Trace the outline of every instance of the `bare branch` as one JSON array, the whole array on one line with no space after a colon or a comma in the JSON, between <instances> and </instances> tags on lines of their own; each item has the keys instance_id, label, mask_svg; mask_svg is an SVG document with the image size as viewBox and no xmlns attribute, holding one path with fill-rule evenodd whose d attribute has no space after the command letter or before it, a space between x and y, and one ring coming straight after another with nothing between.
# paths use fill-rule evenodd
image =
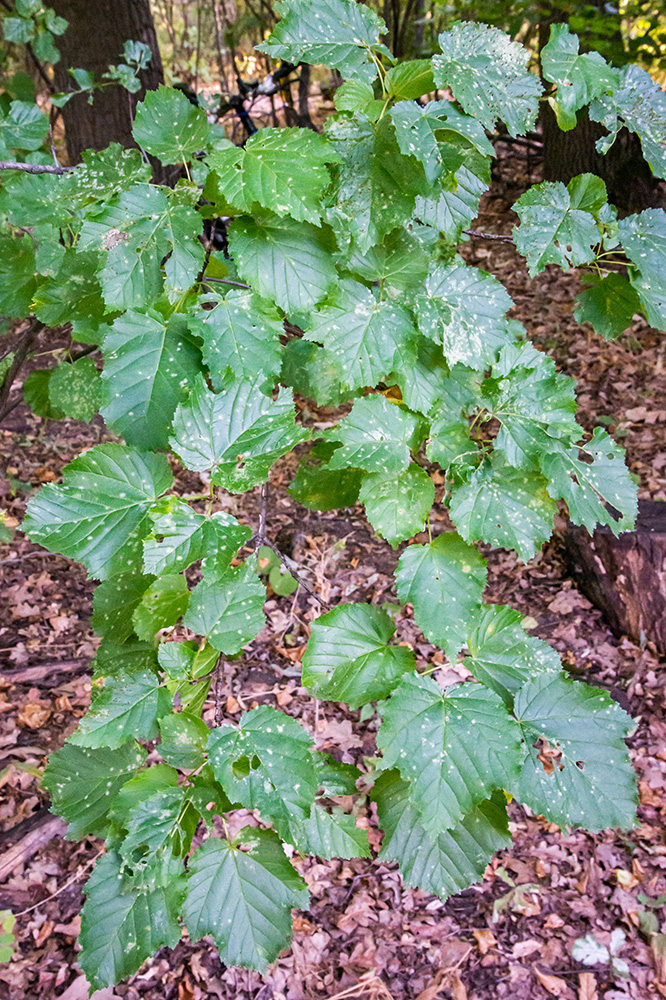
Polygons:
<instances>
[{"instance_id":1,"label":"bare branch","mask_svg":"<svg viewBox=\"0 0 666 1000\"><path fill-rule=\"evenodd\" d=\"M474 238L492 240L510 243L514 243L512 237L499 234L486 233L479 231L466 229L462 231L464 234Z\"/></svg>"},{"instance_id":2,"label":"bare branch","mask_svg":"<svg viewBox=\"0 0 666 1000\"><path fill-rule=\"evenodd\" d=\"M71 167L55 166L39 164L32 164L15 161L0 161L0 170L17 170L31 174L54 174L59 175L67 173L77 169L76 167Z\"/></svg>"},{"instance_id":3,"label":"bare branch","mask_svg":"<svg viewBox=\"0 0 666 1000\"><path fill-rule=\"evenodd\" d=\"M250 285L228 279L205 276L202 280L204 284L209 282L220 283L244 289L251 289Z\"/></svg>"}]
</instances>

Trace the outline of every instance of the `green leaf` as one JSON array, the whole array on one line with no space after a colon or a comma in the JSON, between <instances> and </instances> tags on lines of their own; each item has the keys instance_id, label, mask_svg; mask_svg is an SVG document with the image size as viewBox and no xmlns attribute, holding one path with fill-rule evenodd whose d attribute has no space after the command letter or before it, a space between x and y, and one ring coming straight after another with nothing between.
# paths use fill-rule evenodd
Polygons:
<instances>
[{"instance_id":1,"label":"green leaf","mask_svg":"<svg viewBox=\"0 0 666 1000\"><path fill-rule=\"evenodd\" d=\"M404 646L389 646L388 642L395 631L395 626L386 612L378 608L361 604L340 605L312 622L311 635L303 660L303 684L316 698L346 702L352 708L387 696L405 673L413 670L415 666L412 650Z\"/></svg>"},{"instance_id":2,"label":"green leaf","mask_svg":"<svg viewBox=\"0 0 666 1000\"><path fill-rule=\"evenodd\" d=\"M73 250L66 250L54 275L38 287L33 300L33 309L38 318L47 325L54 326L69 322L73 316L78 320L87 320L92 323L99 324L105 310L101 286L95 273L98 263L97 255L89 252L79 253Z\"/></svg>"},{"instance_id":3,"label":"green leaf","mask_svg":"<svg viewBox=\"0 0 666 1000\"><path fill-rule=\"evenodd\" d=\"M174 948L181 938L181 929L177 919L184 891L184 884L178 880L167 888L159 888L149 892L134 890L124 885L121 859L115 851L109 851L97 864L85 887L86 901L82 910L79 963L93 989L111 987L129 977L162 946Z\"/></svg>"},{"instance_id":4,"label":"green leaf","mask_svg":"<svg viewBox=\"0 0 666 1000\"><path fill-rule=\"evenodd\" d=\"M421 531L435 499L435 487L429 475L419 465L412 464L398 474L389 467L384 471L369 474L364 477L358 498L365 504L366 515L376 532L393 546Z\"/></svg>"},{"instance_id":5,"label":"green leaf","mask_svg":"<svg viewBox=\"0 0 666 1000\"><path fill-rule=\"evenodd\" d=\"M335 92L334 101L336 109L341 112L346 111L352 112L364 110L370 103L374 101L374 91L372 85L364 80L352 79L342 83Z\"/></svg>"},{"instance_id":6,"label":"green leaf","mask_svg":"<svg viewBox=\"0 0 666 1000\"><path fill-rule=\"evenodd\" d=\"M319 782L312 754L312 739L299 722L277 709L264 705L243 714L238 728L225 724L211 731L208 740L209 761L216 777L232 800L241 802L246 808L260 810L264 818L275 822L282 836L288 835L292 821L297 824L308 818L318 790Z\"/></svg>"},{"instance_id":7,"label":"green leaf","mask_svg":"<svg viewBox=\"0 0 666 1000\"><path fill-rule=\"evenodd\" d=\"M331 68L338 69L344 78L352 77L370 83L376 75L376 67L370 60L369 50L378 44L380 34L386 30L384 23L378 15L367 7L352 0L319 0L314 18L310 0L283 0L274 7L282 18L267 40L255 48L275 59L280 59L295 63L323 64Z\"/></svg>"},{"instance_id":8,"label":"green leaf","mask_svg":"<svg viewBox=\"0 0 666 1000\"><path fill-rule=\"evenodd\" d=\"M139 639L151 641L160 629L172 629L186 610L189 599L188 583L182 574L167 574L157 578L144 593L132 616L135 632Z\"/></svg>"},{"instance_id":9,"label":"green leaf","mask_svg":"<svg viewBox=\"0 0 666 1000\"><path fill-rule=\"evenodd\" d=\"M529 188L512 207L520 219L520 226L514 229L513 235L516 248L526 259L530 276L534 276L544 270L548 264L555 264L568 271L569 267L591 262L595 257L595 249L601 240L601 234L591 213L573 207L569 190L562 183L547 181Z\"/></svg>"},{"instance_id":10,"label":"green leaf","mask_svg":"<svg viewBox=\"0 0 666 1000\"><path fill-rule=\"evenodd\" d=\"M229 204L243 212L251 213L256 203L280 216L286 216L318 225L321 217L321 200L324 189L330 184L330 176L325 164L337 161L338 155L322 136L308 129L268 127L260 130L250 137L244 147L230 146L210 153L206 161L218 175L220 190Z\"/></svg>"},{"instance_id":11,"label":"green leaf","mask_svg":"<svg viewBox=\"0 0 666 1000\"><path fill-rule=\"evenodd\" d=\"M13 913L7 909L0 911L0 963L9 963L13 956L15 951L16 941L14 934L15 918Z\"/></svg>"},{"instance_id":12,"label":"green leaf","mask_svg":"<svg viewBox=\"0 0 666 1000\"><path fill-rule=\"evenodd\" d=\"M18 100L13 100L10 105L8 111L0 120L0 144L10 149L33 151L39 150L49 136L49 118L36 104ZM7 19L2 22L6 25Z\"/></svg>"},{"instance_id":13,"label":"green leaf","mask_svg":"<svg viewBox=\"0 0 666 1000\"><path fill-rule=\"evenodd\" d=\"M390 68L387 72L385 81L391 95L396 101L407 100L416 100L423 95L431 93L436 89L430 60L424 59L404 62Z\"/></svg>"},{"instance_id":14,"label":"green leaf","mask_svg":"<svg viewBox=\"0 0 666 1000\"><path fill-rule=\"evenodd\" d=\"M97 654L91 664L95 678L116 676L120 674L129 675L146 671L158 672L158 664L154 644L140 641L117 642L107 638L103 640L97 650ZM130 618L134 605L130 605L128 617ZM139 576L139 581L145 585L145 581Z\"/></svg>"},{"instance_id":15,"label":"green leaf","mask_svg":"<svg viewBox=\"0 0 666 1000\"><path fill-rule=\"evenodd\" d=\"M325 511L354 506L357 500L364 472L357 469L333 469L319 461L313 455L301 460L295 477L287 491L296 501L309 509Z\"/></svg>"},{"instance_id":16,"label":"green leaf","mask_svg":"<svg viewBox=\"0 0 666 1000\"><path fill-rule=\"evenodd\" d=\"M420 823L419 813L411 803L409 784L400 779L398 770L383 772L375 783L372 796L377 805L380 826L385 830L380 860L398 862L401 874L406 884L437 895L444 899L465 889L482 879L486 867L496 851L510 847L511 841L503 796L496 794L493 798L482 803L451 829L430 836Z\"/></svg>"},{"instance_id":17,"label":"green leaf","mask_svg":"<svg viewBox=\"0 0 666 1000\"><path fill-rule=\"evenodd\" d=\"M407 345L405 349L398 348L394 360L397 369L388 377L391 382L394 378L400 387L404 401L409 408L453 424L458 423L466 428L469 447L469 425L466 416L482 404L479 388L479 375L461 365L449 368L438 345L424 336L419 336L414 343Z\"/></svg>"},{"instance_id":18,"label":"green leaf","mask_svg":"<svg viewBox=\"0 0 666 1000\"><path fill-rule=\"evenodd\" d=\"M282 366L278 380L283 384L291 387L299 394L313 400L319 405L338 405L349 395L342 393L340 382L342 374L341 366L329 351L318 344L303 339L295 338L287 342L282 352Z\"/></svg>"},{"instance_id":19,"label":"green leaf","mask_svg":"<svg viewBox=\"0 0 666 1000\"><path fill-rule=\"evenodd\" d=\"M447 155L456 148L454 170L460 167L470 144L479 152L490 157L494 156L494 148L486 136L483 126L475 119L461 114L449 100L432 101L422 107L413 101L405 100L397 103L390 112L400 150L404 156L415 156L424 166L427 182L432 185L446 169L452 169L447 162ZM447 140L454 140L455 146L447 145Z\"/></svg>"},{"instance_id":20,"label":"green leaf","mask_svg":"<svg viewBox=\"0 0 666 1000\"><path fill-rule=\"evenodd\" d=\"M51 405L49 397L49 384L55 368L37 368L29 374L23 385L23 397L27 405L39 417L44 417L48 420L62 420L62 411Z\"/></svg>"},{"instance_id":21,"label":"green leaf","mask_svg":"<svg viewBox=\"0 0 666 1000\"><path fill-rule=\"evenodd\" d=\"M23 318L28 315L37 284L35 273L36 267L33 241L27 236L21 238L0 236L0 311L6 318Z\"/></svg>"},{"instance_id":22,"label":"green leaf","mask_svg":"<svg viewBox=\"0 0 666 1000\"><path fill-rule=\"evenodd\" d=\"M514 697L521 686L533 677L545 673L561 673L560 655L546 642L528 634L523 627L524 618L520 613L510 608L496 605L479 608L468 623L467 644L470 655L464 662L477 679L500 695L508 708L512 707Z\"/></svg>"},{"instance_id":23,"label":"green leaf","mask_svg":"<svg viewBox=\"0 0 666 1000\"><path fill-rule=\"evenodd\" d=\"M521 45L510 40L509 36L495 27L467 22L457 22L451 29L438 35L442 54L433 55L432 64L436 87L450 87L451 91L466 113L478 119L485 128L492 131L498 118L505 123L511 135L523 134L534 127L539 107L538 101L542 90L538 77L528 71L529 52Z\"/></svg>"},{"instance_id":24,"label":"green leaf","mask_svg":"<svg viewBox=\"0 0 666 1000\"><path fill-rule=\"evenodd\" d=\"M229 246L241 278L249 283L262 297L274 302L287 313L306 311L322 300L338 279L332 255L332 243L325 230L289 219L258 220L243 218L232 223L228 231Z\"/></svg>"},{"instance_id":25,"label":"green leaf","mask_svg":"<svg viewBox=\"0 0 666 1000\"><path fill-rule=\"evenodd\" d=\"M202 580L191 593L188 610L182 624L197 634L205 636L214 648L228 655L235 655L261 631L265 623L263 608L265 600L265 589L257 577L254 565L248 561L243 566L225 570Z\"/></svg>"},{"instance_id":26,"label":"green leaf","mask_svg":"<svg viewBox=\"0 0 666 1000\"><path fill-rule=\"evenodd\" d=\"M72 745L95 749L103 747L117 748L137 735L148 740L158 736L157 718L169 711L169 701L166 690L160 687L158 679L151 670L127 676L122 674L106 679L102 690L94 699L90 709L80 722L79 729L69 738Z\"/></svg>"},{"instance_id":27,"label":"green leaf","mask_svg":"<svg viewBox=\"0 0 666 1000\"><path fill-rule=\"evenodd\" d=\"M639 136L644 155L656 177L666 178L666 150L664 146L664 131L666 127L666 95L655 80L642 68L635 64L629 64L620 69L620 85L614 88L611 95L604 95L592 103L589 113L591 120L599 122L611 133L597 141L597 150L605 154L613 144L622 126Z\"/></svg>"},{"instance_id":28,"label":"green leaf","mask_svg":"<svg viewBox=\"0 0 666 1000\"><path fill-rule=\"evenodd\" d=\"M575 113L605 92L614 90L619 82L619 72L612 68L598 52L589 52L579 55L579 41L576 35L571 34L566 24L552 24L550 30L550 39L541 51L540 56L543 78L557 85L557 105L564 113L565 121L573 114L573 125L575 125ZM566 127L558 114L558 123L561 129Z\"/></svg>"},{"instance_id":29,"label":"green leaf","mask_svg":"<svg viewBox=\"0 0 666 1000\"><path fill-rule=\"evenodd\" d=\"M99 749L87 749L68 742L52 755L42 777L42 786L50 796L54 811L69 823L68 838L79 839L85 835L105 837L107 831L107 813L116 795L127 780L135 773L145 760L146 752L134 742L127 742L113 751L106 747Z\"/></svg>"},{"instance_id":30,"label":"green leaf","mask_svg":"<svg viewBox=\"0 0 666 1000\"><path fill-rule=\"evenodd\" d=\"M208 389L203 377L199 374L189 400L177 408L173 423L174 433L170 440L171 446L187 468L199 472L211 469L213 482L233 492L242 492L267 479L269 470L277 459L309 436L309 432L295 425L293 397L290 390L281 389L275 401L261 392L261 379L254 383L227 378L220 393L216 394Z\"/></svg>"},{"instance_id":31,"label":"green leaf","mask_svg":"<svg viewBox=\"0 0 666 1000\"><path fill-rule=\"evenodd\" d=\"M486 581L486 562L473 546L466 544L456 533L444 532L427 545L409 545L399 559L396 577L398 597L403 604L412 603L415 620L428 640L444 647L450 659L458 652L460 632L480 603Z\"/></svg>"},{"instance_id":32,"label":"green leaf","mask_svg":"<svg viewBox=\"0 0 666 1000\"><path fill-rule=\"evenodd\" d=\"M149 91L141 104L137 107L136 116L132 129L132 133L136 143L148 153L158 158L165 165L184 163L206 145L210 132L210 126L204 111L191 103L184 94L173 88L160 85L158 89Z\"/></svg>"},{"instance_id":33,"label":"green leaf","mask_svg":"<svg viewBox=\"0 0 666 1000\"><path fill-rule=\"evenodd\" d=\"M432 197L417 197L414 214L415 218L441 232L443 239L451 243L459 242L463 230L467 228L478 215L481 195L486 191L490 181L490 174L487 160L477 157L477 165L471 168L475 158L469 155L466 162L454 174L455 184L452 188L448 185L440 190L435 189Z\"/></svg>"},{"instance_id":34,"label":"green leaf","mask_svg":"<svg viewBox=\"0 0 666 1000\"><path fill-rule=\"evenodd\" d=\"M503 453L510 464L520 468L537 469L541 456L579 439L581 432L580 426L576 421L575 380L557 372L552 358L535 350L530 343L505 347L501 353L499 363L493 367L493 378L498 381L488 384L486 404L493 416L502 423L495 442L495 450Z\"/></svg>"},{"instance_id":35,"label":"green leaf","mask_svg":"<svg viewBox=\"0 0 666 1000\"><path fill-rule=\"evenodd\" d=\"M168 641L159 645L157 652L160 667L170 679L182 679L189 678L198 679L204 677L213 671L219 659L219 652L207 644L200 648L196 641Z\"/></svg>"},{"instance_id":36,"label":"green leaf","mask_svg":"<svg viewBox=\"0 0 666 1000\"><path fill-rule=\"evenodd\" d=\"M355 401L351 413L328 432L329 439L341 443L341 447L336 449L329 461L329 468L334 469L352 467L364 469L369 472L383 472L396 474L408 467L410 460L410 451L417 448L423 435L421 422L417 416L390 402L382 394L374 394Z\"/></svg>"},{"instance_id":37,"label":"green leaf","mask_svg":"<svg viewBox=\"0 0 666 1000\"><path fill-rule=\"evenodd\" d=\"M550 481L548 490L553 499L564 498L567 502L571 519L574 523L584 525L591 534L598 524L609 526L615 535L633 529L638 510L637 489L624 462L624 452L605 431L596 427L590 441L579 447L545 453L541 460L542 470ZM606 505L611 505L620 515L617 521Z\"/></svg>"},{"instance_id":38,"label":"green leaf","mask_svg":"<svg viewBox=\"0 0 666 1000\"><path fill-rule=\"evenodd\" d=\"M84 357L70 364L61 364L54 370L49 382L49 397L52 405L69 418L88 422L92 419L106 400L106 394L100 379L100 373L91 357Z\"/></svg>"},{"instance_id":39,"label":"green leaf","mask_svg":"<svg viewBox=\"0 0 666 1000\"><path fill-rule=\"evenodd\" d=\"M145 798L130 809L126 822L127 834L119 849L122 858L131 865L138 856L147 852L154 853L171 841L170 849L180 854L180 844L175 843L175 835L178 831L178 821L183 809L185 797L185 787L169 787Z\"/></svg>"},{"instance_id":40,"label":"green leaf","mask_svg":"<svg viewBox=\"0 0 666 1000\"><path fill-rule=\"evenodd\" d=\"M175 768L187 770L192 770L201 766L205 760L204 754L210 731L201 718L186 712L168 714L159 720L161 739L159 746L159 753L166 762Z\"/></svg>"},{"instance_id":41,"label":"green leaf","mask_svg":"<svg viewBox=\"0 0 666 1000\"><path fill-rule=\"evenodd\" d=\"M412 156L402 156L391 120L387 115L374 125L366 116L358 115L353 119L332 120L327 127L327 135L341 159L337 169L338 183L335 203L329 210L329 220L346 242L353 240L363 254L393 230L407 222L413 213L417 197L427 185L423 168Z\"/></svg>"},{"instance_id":42,"label":"green leaf","mask_svg":"<svg viewBox=\"0 0 666 1000\"><path fill-rule=\"evenodd\" d=\"M147 524L147 512L151 504L171 486L172 478L169 463L164 455L142 453L118 444L110 443L94 447L67 465L63 485L47 484L29 503L23 529L31 539L54 551L83 563L92 577L102 579L140 566L140 537Z\"/></svg>"},{"instance_id":43,"label":"green leaf","mask_svg":"<svg viewBox=\"0 0 666 1000\"><path fill-rule=\"evenodd\" d=\"M507 322L506 312L514 304L502 284L489 274L463 264L438 265L428 277L423 292L416 296L416 312L421 333L442 346L444 355L450 366L459 362L481 371L494 362L500 348L514 339Z\"/></svg>"},{"instance_id":44,"label":"green leaf","mask_svg":"<svg viewBox=\"0 0 666 1000\"><path fill-rule=\"evenodd\" d=\"M157 575L169 570L175 572L185 570L193 563L205 559L204 571L208 566L223 566L231 562L239 547L251 537L251 529L239 524L235 518L223 511L213 513L210 517L197 513L187 504L175 497L169 497L150 512L153 523L152 533L143 541L143 559L146 572Z\"/></svg>"},{"instance_id":45,"label":"green leaf","mask_svg":"<svg viewBox=\"0 0 666 1000\"><path fill-rule=\"evenodd\" d=\"M577 306L573 314L578 323L588 322L596 333L608 340L615 340L626 330L632 326L634 314L641 310L641 304L637 292L624 277L616 273L610 273L601 278L591 275L584 276L585 286L576 298Z\"/></svg>"},{"instance_id":46,"label":"green leaf","mask_svg":"<svg viewBox=\"0 0 666 1000\"><path fill-rule=\"evenodd\" d=\"M128 815L135 806L156 794L167 789L177 787L179 776L176 770L162 763L157 763L141 771L125 783L116 796L110 810L110 816L120 825L126 824Z\"/></svg>"},{"instance_id":47,"label":"green leaf","mask_svg":"<svg viewBox=\"0 0 666 1000\"><path fill-rule=\"evenodd\" d=\"M548 482L541 475L486 462L475 471L466 484L454 488L451 501L450 513L460 535L467 541L483 541L492 545L516 550L522 561L528 561L550 537L553 529L553 519L558 508L547 492Z\"/></svg>"},{"instance_id":48,"label":"green leaf","mask_svg":"<svg viewBox=\"0 0 666 1000\"><path fill-rule=\"evenodd\" d=\"M298 826L297 847L300 853L312 855L325 859L371 857L367 830L359 828L356 824L354 817L335 807L330 814L317 803L312 807L310 817Z\"/></svg>"},{"instance_id":49,"label":"green leaf","mask_svg":"<svg viewBox=\"0 0 666 1000\"><path fill-rule=\"evenodd\" d=\"M338 761L329 754L318 751L315 754L315 764L321 789L323 796L332 797L350 795L355 795L357 791L357 781L362 775L361 771L354 765Z\"/></svg>"},{"instance_id":50,"label":"green leaf","mask_svg":"<svg viewBox=\"0 0 666 1000\"><path fill-rule=\"evenodd\" d=\"M641 276L650 284L655 284L661 291L666 283L666 212L662 209L647 209L639 214L627 216L619 222L619 236L626 255L637 267Z\"/></svg>"},{"instance_id":51,"label":"green leaf","mask_svg":"<svg viewBox=\"0 0 666 1000\"><path fill-rule=\"evenodd\" d=\"M382 767L387 768L398 767L403 778L410 782L410 801L419 811L419 822L427 832L435 836L444 829L450 829L495 789L510 788L521 770L520 731L498 695L477 684L464 682L444 692L433 678L411 675L404 678L381 709L382 721L377 737L378 746L383 752Z\"/></svg>"},{"instance_id":52,"label":"green leaf","mask_svg":"<svg viewBox=\"0 0 666 1000\"><path fill-rule=\"evenodd\" d=\"M210 372L213 389L221 388L225 374L230 369L236 377L254 380L259 376L274 377L280 372L282 350L279 338L284 332L283 320L277 310L258 296L248 292L234 290L224 298L216 300L207 299L207 304L216 301L215 309L200 312L195 329L203 341L203 358Z\"/></svg>"},{"instance_id":53,"label":"green leaf","mask_svg":"<svg viewBox=\"0 0 666 1000\"><path fill-rule=\"evenodd\" d=\"M183 915L192 942L210 934L218 947L221 960L227 965L238 965L263 971L289 943L291 931L291 908L306 908L310 903L306 885L290 864L275 833L257 828L245 828L238 833L237 842L247 844L251 850L242 851L232 844L211 838L196 850L189 864L188 890Z\"/></svg>"},{"instance_id":54,"label":"green leaf","mask_svg":"<svg viewBox=\"0 0 666 1000\"><path fill-rule=\"evenodd\" d=\"M635 825L637 798L636 781L623 739L634 729L634 721L600 689L548 674L530 680L518 693L515 702L515 713L523 729L526 745L526 758L519 786L516 792L517 797L537 813L560 825L582 826L593 831L614 827L630 828ZM549 768L538 759L546 748L542 741L547 741L548 749L555 755Z\"/></svg>"},{"instance_id":55,"label":"green leaf","mask_svg":"<svg viewBox=\"0 0 666 1000\"><path fill-rule=\"evenodd\" d=\"M82 227L78 246L79 250L90 249L102 254L105 261L99 274L108 310L136 309L153 304L159 297L165 282L169 301L176 302L194 284L204 264L204 249L199 239L202 229L202 218L190 205L178 203L179 192L147 184L138 184L120 195L116 202L106 206L102 214L87 220ZM163 260L165 277L161 274Z\"/></svg>"},{"instance_id":56,"label":"green leaf","mask_svg":"<svg viewBox=\"0 0 666 1000\"><path fill-rule=\"evenodd\" d=\"M102 376L106 384L109 400L102 412L107 423L130 444L147 449L167 447L169 429L176 407L187 397L187 391L200 369L200 351L187 331L187 322L182 315L172 315L166 323L156 314L141 313L130 310L114 321L112 330L104 339L105 366Z\"/></svg>"},{"instance_id":57,"label":"green leaf","mask_svg":"<svg viewBox=\"0 0 666 1000\"><path fill-rule=\"evenodd\" d=\"M350 271L368 281L378 281L382 287L386 285L404 291L411 289L426 278L428 269L428 257L417 241L406 234L404 230L396 230L380 244L370 248L365 255L354 249L346 267Z\"/></svg>"},{"instance_id":58,"label":"green leaf","mask_svg":"<svg viewBox=\"0 0 666 1000\"><path fill-rule=\"evenodd\" d=\"M414 336L414 327L410 316L405 308L390 301L378 301L371 290L358 282L347 279L342 281L332 302L311 315L305 334L305 339L321 343L342 369L341 386L350 389L376 385L392 368L396 346Z\"/></svg>"},{"instance_id":59,"label":"green leaf","mask_svg":"<svg viewBox=\"0 0 666 1000\"><path fill-rule=\"evenodd\" d=\"M94 204L103 204L138 183L150 181L151 173L150 164L144 162L139 150L135 148L127 149L114 142L105 149L100 151L89 149L81 152L81 162L75 171L70 172L60 180L59 195L66 200L73 211L79 212Z\"/></svg>"},{"instance_id":60,"label":"green leaf","mask_svg":"<svg viewBox=\"0 0 666 1000\"><path fill-rule=\"evenodd\" d=\"M135 572L129 572L110 577L97 587L93 596L93 612L91 620L92 627L99 635L112 639L117 643L123 643L134 633L133 612L140 603L148 586L152 581L152 577Z\"/></svg>"}]
</instances>

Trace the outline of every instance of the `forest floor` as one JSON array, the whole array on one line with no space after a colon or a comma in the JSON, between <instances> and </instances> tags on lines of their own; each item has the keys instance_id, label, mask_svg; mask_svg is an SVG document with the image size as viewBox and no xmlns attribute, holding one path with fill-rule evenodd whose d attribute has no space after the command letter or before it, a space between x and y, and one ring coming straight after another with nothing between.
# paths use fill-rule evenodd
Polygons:
<instances>
[{"instance_id":1,"label":"forest floor","mask_svg":"<svg viewBox=\"0 0 666 1000\"><path fill-rule=\"evenodd\" d=\"M666 995L666 948L640 932L650 909L662 920L666 889L666 708L666 670L653 653L615 636L568 578L558 534L527 566L505 550L490 551L487 600L509 604L535 620L534 633L554 644L572 673L606 689L636 718L637 730L630 743L640 787L640 825L630 833L563 831L511 804L514 845L489 865L483 882L446 902L403 886L394 865L369 860L297 862L311 889L311 910L294 914L294 942L265 976L223 967L208 941L164 949L127 983L103 994L134 1000L253 1000L319 998L510 1000L639 1000ZM39 768L75 727L90 698L89 664L97 644L88 624L93 587L81 567L32 545L19 533L2 549L4 610L0 625L0 651L5 677L0 686L0 907L19 912L15 960L0 968L0 1000L85 1000L88 988L75 960L83 881L102 846L100 841L66 842L39 786ZM579 277L550 269L533 281L509 244L475 240L462 251L469 261L493 272L505 283L533 342L579 381L580 422L587 431L601 424L627 447L629 468L640 476L642 497L666 499L666 339L639 322L616 343L606 343L575 323L572 304ZM268 533L301 564L313 590L329 602L360 601L395 605L399 637L413 646L418 662L440 662L443 681L460 675L425 642L406 609L400 610L391 581L397 554L372 536L360 508L320 515L297 506L284 492L296 467L293 457L277 465L272 477ZM256 704L275 704L300 718L320 745L357 764L374 755L377 720L326 702L319 710L299 683L299 664L310 621L322 611L316 599L301 591L291 598L269 598L267 627L239 661L226 665L221 694L228 719ZM80 451L109 437L98 418L90 425L67 421L45 423L19 405L0 432L0 505L20 522L28 498L41 483L59 480L63 466ZM513 158L486 199L476 229L507 234L516 220L509 208L530 180L523 160ZM606 964L587 967L571 958L574 940L591 934L603 945L620 930L620 957L629 964L629 978L614 975ZM257 524L259 500L256 493L223 501L243 522ZM42 847L8 872L1 865L15 842L27 853L31 837ZM366 818L374 848L380 838L366 802L360 801L359 815ZM180 481L188 492L199 485L188 472ZM68 342L56 332L44 351Z\"/></svg>"}]
</instances>

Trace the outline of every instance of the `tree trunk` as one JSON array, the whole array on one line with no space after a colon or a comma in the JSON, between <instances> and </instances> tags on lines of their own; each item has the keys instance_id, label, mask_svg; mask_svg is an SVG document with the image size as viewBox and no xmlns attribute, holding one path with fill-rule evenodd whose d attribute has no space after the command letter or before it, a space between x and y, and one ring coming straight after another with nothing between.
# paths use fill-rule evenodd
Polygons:
<instances>
[{"instance_id":1,"label":"tree trunk","mask_svg":"<svg viewBox=\"0 0 666 1000\"><path fill-rule=\"evenodd\" d=\"M622 533L617 539L608 528L598 528L591 537L584 528L570 526L565 533L565 545L570 570L580 589L603 613L611 629L619 636L626 635L642 646L651 641L660 653L666 654L666 501L640 501L636 530Z\"/></svg>"},{"instance_id":2,"label":"tree trunk","mask_svg":"<svg viewBox=\"0 0 666 1000\"><path fill-rule=\"evenodd\" d=\"M554 111L544 100L541 104L540 119L544 148L543 179L547 181L561 181L566 184L575 176L582 173L592 173L602 178L606 185L609 202L617 206L624 213L637 212L649 207L660 207L665 205L664 188L654 176L642 153L640 141L636 135L622 128L609 152L602 156L596 149L596 141L608 132L603 126L590 120L585 107L578 114L578 123L571 131L563 132L557 125ZM551 24L567 21L568 13L562 10L551 9L539 24L539 52L549 40ZM605 6L602 0L591 0L598 7ZM587 48L581 38L581 51ZM618 14L618 35L620 26Z\"/></svg>"},{"instance_id":3,"label":"tree trunk","mask_svg":"<svg viewBox=\"0 0 666 1000\"><path fill-rule=\"evenodd\" d=\"M153 21L148 0L50 0L50 6L69 22L67 30L57 41L62 57L54 69L56 89L63 91L72 90L73 80L67 71L71 68L83 68L93 73L96 81L101 83L103 74L111 65L123 62L123 44L129 40L140 41L150 46L153 55L150 65L139 75L144 87L139 93L130 95L125 89L114 83L95 93L92 105L87 104L87 95L76 96L62 109L68 154L71 164L79 162L84 149L102 150L115 141L126 147L136 145L132 139L131 128L137 102L143 99L145 92L164 82L163 70Z\"/></svg>"}]
</instances>

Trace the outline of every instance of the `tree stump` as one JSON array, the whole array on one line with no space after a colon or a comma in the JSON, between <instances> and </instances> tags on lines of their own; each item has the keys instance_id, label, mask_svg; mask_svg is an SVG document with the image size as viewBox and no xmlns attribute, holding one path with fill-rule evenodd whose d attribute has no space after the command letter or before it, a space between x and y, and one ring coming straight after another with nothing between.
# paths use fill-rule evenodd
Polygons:
<instances>
[{"instance_id":1,"label":"tree stump","mask_svg":"<svg viewBox=\"0 0 666 1000\"><path fill-rule=\"evenodd\" d=\"M639 512L635 530L622 533L617 539L607 527L597 528L592 536L583 528L570 525L565 534L565 547L570 571L581 592L603 612L609 626L615 634L628 636L643 648L650 641L660 653L666 655L666 502L641 500L639 504Z\"/></svg>"}]
</instances>

